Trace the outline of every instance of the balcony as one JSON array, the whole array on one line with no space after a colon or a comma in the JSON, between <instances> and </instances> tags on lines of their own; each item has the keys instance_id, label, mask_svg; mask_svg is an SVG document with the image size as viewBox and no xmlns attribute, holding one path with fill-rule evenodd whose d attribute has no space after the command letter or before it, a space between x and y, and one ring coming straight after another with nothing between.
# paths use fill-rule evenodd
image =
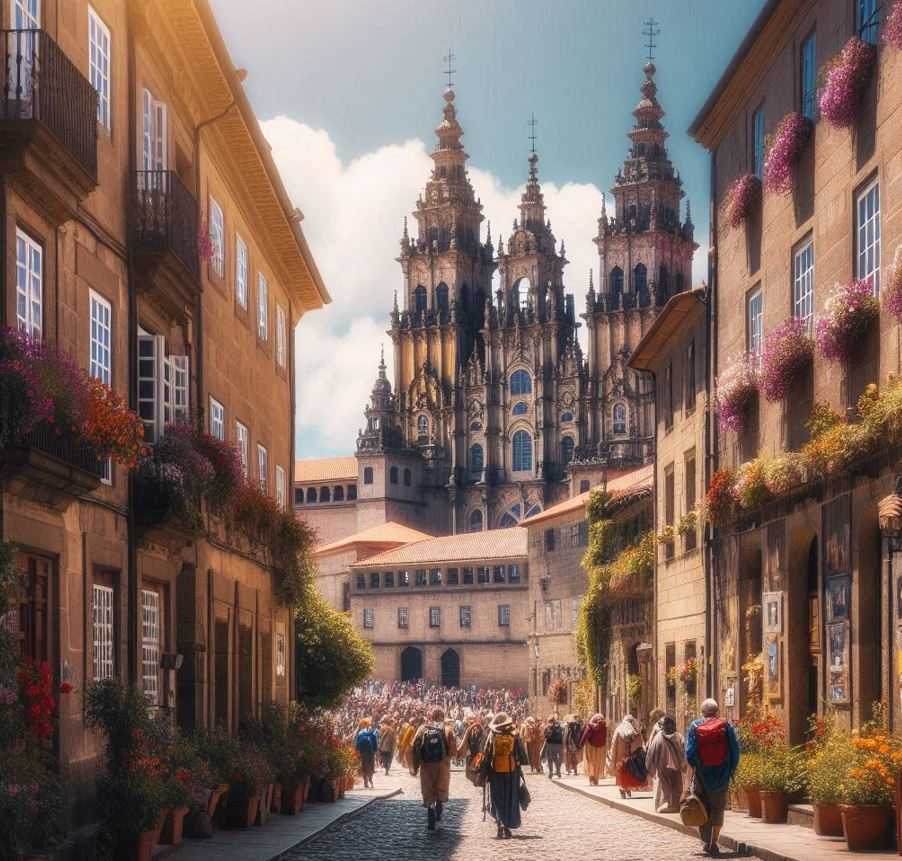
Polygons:
<instances>
[{"instance_id":1,"label":"balcony","mask_svg":"<svg viewBox=\"0 0 902 861\"><path fill-rule=\"evenodd\" d=\"M24 497L58 511L64 511L75 498L96 490L100 483L102 464L91 446L57 435L51 428L42 427L28 435L22 443L0 450L0 475L4 489L13 494Z\"/></svg>"},{"instance_id":2,"label":"balcony","mask_svg":"<svg viewBox=\"0 0 902 861\"><path fill-rule=\"evenodd\" d=\"M196 199L175 172L164 170L138 171L132 189L130 211L131 239L135 256L138 289L149 294L169 313L177 319L184 319L189 315L200 287L200 264L198 252L198 209Z\"/></svg>"},{"instance_id":3,"label":"balcony","mask_svg":"<svg viewBox=\"0 0 902 861\"><path fill-rule=\"evenodd\" d=\"M0 65L0 173L14 177L25 195L56 225L74 217L79 202L97 187L97 94L91 84L47 33L41 30L0 30L2 61Z\"/></svg>"}]
</instances>

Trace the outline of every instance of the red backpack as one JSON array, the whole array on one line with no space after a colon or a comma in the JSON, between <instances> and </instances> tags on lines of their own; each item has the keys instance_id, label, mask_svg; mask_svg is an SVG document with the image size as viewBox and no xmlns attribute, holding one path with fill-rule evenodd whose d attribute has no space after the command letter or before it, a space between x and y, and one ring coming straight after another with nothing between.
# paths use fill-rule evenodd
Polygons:
<instances>
[{"instance_id":1,"label":"red backpack","mask_svg":"<svg viewBox=\"0 0 902 861\"><path fill-rule=\"evenodd\" d=\"M709 767L719 767L726 763L728 756L728 745L726 727L726 721L720 718L714 717L706 720L696 726L697 758L701 765Z\"/></svg>"}]
</instances>

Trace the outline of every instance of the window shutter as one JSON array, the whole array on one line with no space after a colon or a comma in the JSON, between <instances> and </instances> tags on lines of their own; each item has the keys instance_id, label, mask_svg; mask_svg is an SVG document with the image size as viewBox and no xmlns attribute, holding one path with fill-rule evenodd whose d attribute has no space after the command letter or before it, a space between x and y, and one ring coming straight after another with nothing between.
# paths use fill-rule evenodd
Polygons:
<instances>
[{"instance_id":1,"label":"window shutter","mask_svg":"<svg viewBox=\"0 0 902 861\"><path fill-rule=\"evenodd\" d=\"M160 102L154 101L153 109L154 113L154 168L158 170L167 170L167 150L166 146L167 124L166 105Z\"/></svg>"},{"instance_id":2,"label":"window shutter","mask_svg":"<svg viewBox=\"0 0 902 861\"><path fill-rule=\"evenodd\" d=\"M158 351L160 344L157 336L145 334L138 334L138 411L145 428L145 437L150 444L156 442L158 438L157 434L159 411L159 396Z\"/></svg>"},{"instance_id":3,"label":"window shutter","mask_svg":"<svg viewBox=\"0 0 902 861\"><path fill-rule=\"evenodd\" d=\"M154 169L153 145L153 99L151 94L147 89L143 89L143 127L142 160L143 170L148 171Z\"/></svg>"},{"instance_id":4,"label":"window shutter","mask_svg":"<svg viewBox=\"0 0 902 861\"><path fill-rule=\"evenodd\" d=\"M173 383L172 387L173 403L173 421L187 421L189 417L189 395L190 391L189 372L189 356L170 356L170 361L173 371Z\"/></svg>"}]
</instances>

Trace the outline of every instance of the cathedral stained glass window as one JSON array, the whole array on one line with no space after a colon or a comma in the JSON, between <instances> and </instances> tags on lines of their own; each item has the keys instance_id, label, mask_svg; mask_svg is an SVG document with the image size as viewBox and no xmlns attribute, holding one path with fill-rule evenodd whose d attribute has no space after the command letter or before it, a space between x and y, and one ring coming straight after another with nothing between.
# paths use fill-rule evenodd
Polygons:
<instances>
[{"instance_id":1,"label":"cathedral stained glass window","mask_svg":"<svg viewBox=\"0 0 902 861\"><path fill-rule=\"evenodd\" d=\"M521 369L514 372L511 376L511 395L523 395L532 393L532 383L529 374L524 370Z\"/></svg>"},{"instance_id":2,"label":"cathedral stained glass window","mask_svg":"<svg viewBox=\"0 0 902 861\"><path fill-rule=\"evenodd\" d=\"M513 415L526 415L528 408L526 402L521 401L516 403L513 407L512 412Z\"/></svg>"},{"instance_id":3,"label":"cathedral stained glass window","mask_svg":"<svg viewBox=\"0 0 902 861\"><path fill-rule=\"evenodd\" d=\"M532 441L528 432L522 430L517 432L513 435L512 444L512 457L513 469L515 472L532 471Z\"/></svg>"}]
</instances>

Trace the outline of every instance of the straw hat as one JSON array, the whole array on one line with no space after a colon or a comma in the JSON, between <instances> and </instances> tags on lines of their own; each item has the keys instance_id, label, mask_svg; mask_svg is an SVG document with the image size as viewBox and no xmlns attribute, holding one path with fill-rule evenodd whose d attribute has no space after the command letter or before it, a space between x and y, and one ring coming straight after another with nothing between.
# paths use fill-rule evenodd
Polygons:
<instances>
[{"instance_id":1,"label":"straw hat","mask_svg":"<svg viewBox=\"0 0 902 861\"><path fill-rule=\"evenodd\" d=\"M513 726L513 722L507 714L503 712L499 712L494 717L491 723L491 728L496 731Z\"/></svg>"}]
</instances>

